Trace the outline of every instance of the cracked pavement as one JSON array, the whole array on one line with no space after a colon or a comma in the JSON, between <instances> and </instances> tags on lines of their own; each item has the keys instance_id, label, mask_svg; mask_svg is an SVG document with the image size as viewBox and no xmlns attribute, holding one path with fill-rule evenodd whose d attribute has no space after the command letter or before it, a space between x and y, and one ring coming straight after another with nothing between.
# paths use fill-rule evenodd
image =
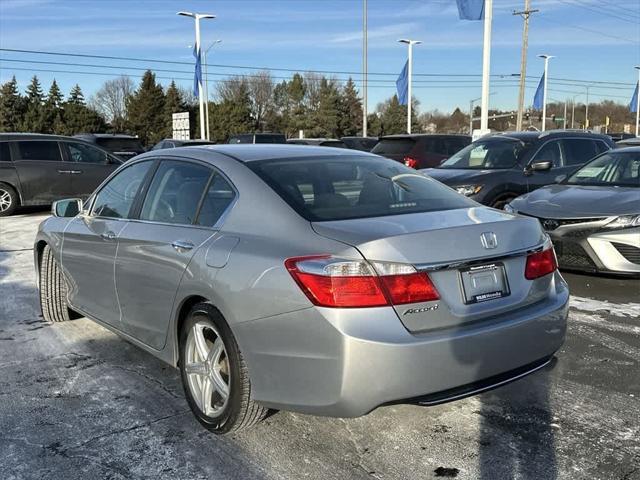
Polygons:
<instances>
[{"instance_id":1,"label":"cracked pavement","mask_svg":"<svg viewBox=\"0 0 640 480\"><path fill-rule=\"evenodd\" d=\"M362 419L334 419L279 412L249 432L220 438L204 430L189 412L177 371L85 318L51 326L40 318L31 250L35 229L46 213L34 212L0 220L0 479L144 479L149 478L208 479L421 479L444 478L475 479L640 479L640 281L566 274L573 293L567 340L554 366L500 389L475 397L431 408L397 405L380 408Z\"/></svg>"}]
</instances>

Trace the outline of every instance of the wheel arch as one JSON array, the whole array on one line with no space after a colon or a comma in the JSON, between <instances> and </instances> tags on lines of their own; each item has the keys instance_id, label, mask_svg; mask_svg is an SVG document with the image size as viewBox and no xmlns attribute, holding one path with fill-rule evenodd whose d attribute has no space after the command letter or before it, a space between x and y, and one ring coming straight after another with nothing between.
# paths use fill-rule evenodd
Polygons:
<instances>
[{"instance_id":1,"label":"wheel arch","mask_svg":"<svg viewBox=\"0 0 640 480\"><path fill-rule=\"evenodd\" d=\"M43 253L45 248L48 244L46 240L41 239L37 240L34 246L34 259L36 274L36 281L39 286L41 264L42 260Z\"/></svg>"},{"instance_id":2,"label":"wheel arch","mask_svg":"<svg viewBox=\"0 0 640 480\"><path fill-rule=\"evenodd\" d=\"M175 319L175 327L172 331L173 349L173 355L172 364L177 367L179 366L179 346L180 332L189 312L197 303L210 302L210 300L200 295L189 295L181 301L177 309L177 313Z\"/></svg>"}]
</instances>

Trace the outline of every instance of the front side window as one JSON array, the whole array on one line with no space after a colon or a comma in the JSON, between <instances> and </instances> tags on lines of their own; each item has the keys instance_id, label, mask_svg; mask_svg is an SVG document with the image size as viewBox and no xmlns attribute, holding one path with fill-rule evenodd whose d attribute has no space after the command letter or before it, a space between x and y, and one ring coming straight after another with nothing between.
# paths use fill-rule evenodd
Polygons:
<instances>
[{"instance_id":1,"label":"front side window","mask_svg":"<svg viewBox=\"0 0 640 480\"><path fill-rule=\"evenodd\" d=\"M10 162L11 158L9 144L8 142L0 142L0 162Z\"/></svg>"},{"instance_id":2,"label":"front side window","mask_svg":"<svg viewBox=\"0 0 640 480\"><path fill-rule=\"evenodd\" d=\"M133 204L137 194L153 162L148 161L146 162L138 163L122 170L107 183L98 193L93 207L92 214L96 216L115 218L128 218Z\"/></svg>"},{"instance_id":3,"label":"front side window","mask_svg":"<svg viewBox=\"0 0 640 480\"><path fill-rule=\"evenodd\" d=\"M353 218L364 218L474 207L476 203L455 193L452 189L401 164L387 159L353 157L348 159L320 158L273 160L251 162L247 165L259 176L296 211L306 219L312 221L339 220Z\"/></svg>"},{"instance_id":4,"label":"front side window","mask_svg":"<svg viewBox=\"0 0 640 480\"><path fill-rule=\"evenodd\" d=\"M599 153L594 140L590 139L562 139L565 161L565 165L569 166L574 165L580 165L585 163L595 157Z\"/></svg>"},{"instance_id":5,"label":"front side window","mask_svg":"<svg viewBox=\"0 0 640 480\"><path fill-rule=\"evenodd\" d=\"M197 164L178 161L163 161L154 176L144 202L139 219L159 222L177 224L194 224L201 198L212 171L207 167Z\"/></svg>"},{"instance_id":6,"label":"front side window","mask_svg":"<svg viewBox=\"0 0 640 480\"><path fill-rule=\"evenodd\" d=\"M24 160L55 161L62 161L58 142L52 141L16 141L19 159Z\"/></svg>"},{"instance_id":7,"label":"front side window","mask_svg":"<svg viewBox=\"0 0 640 480\"><path fill-rule=\"evenodd\" d=\"M503 138L490 140L474 142L451 157L440 165L440 168L465 169L507 169L515 167L521 154L525 150L525 145L520 140Z\"/></svg>"},{"instance_id":8,"label":"front side window","mask_svg":"<svg viewBox=\"0 0 640 480\"><path fill-rule=\"evenodd\" d=\"M78 143L68 143L69 154L72 161L80 163L106 164L108 160L108 156L107 153L91 146Z\"/></svg>"},{"instance_id":9,"label":"front side window","mask_svg":"<svg viewBox=\"0 0 640 480\"><path fill-rule=\"evenodd\" d=\"M566 183L572 185L614 186L625 187L640 187L640 153L636 152L620 153L614 152L604 154L585 165L567 179Z\"/></svg>"},{"instance_id":10,"label":"front side window","mask_svg":"<svg viewBox=\"0 0 640 480\"><path fill-rule=\"evenodd\" d=\"M562 157L560 149L560 141L549 141L539 150L532 161L532 163L539 162L551 162L553 167L562 167Z\"/></svg>"}]
</instances>

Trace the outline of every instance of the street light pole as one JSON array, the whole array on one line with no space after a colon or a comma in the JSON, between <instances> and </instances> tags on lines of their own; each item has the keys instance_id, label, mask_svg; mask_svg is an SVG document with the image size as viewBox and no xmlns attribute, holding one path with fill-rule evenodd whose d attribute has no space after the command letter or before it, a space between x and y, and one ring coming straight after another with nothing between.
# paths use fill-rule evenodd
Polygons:
<instances>
[{"instance_id":1,"label":"street light pole","mask_svg":"<svg viewBox=\"0 0 640 480\"><path fill-rule=\"evenodd\" d=\"M217 39L209 45L209 46L203 53L204 75L204 86L206 103L205 106L206 137L206 140L210 141L210 133L209 112L208 103L209 105L208 83L207 60L207 56L210 49L215 45L221 43L221 39Z\"/></svg>"},{"instance_id":2,"label":"street light pole","mask_svg":"<svg viewBox=\"0 0 640 480\"><path fill-rule=\"evenodd\" d=\"M367 72L368 42L367 19L368 15L367 10L367 0L363 0L363 101L362 136L367 137L368 122L367 99L367 91L368 87L367 82Z\"/></svg>"},{"instance_id":3,"label":"street light pole","mask_svg":"<svg viewBox=\"0 0 640 480\"><path fill-rule=\"evenodd\" d=\"M400 39L399 42L404 43L408 45L408 88L407 111L407 133L411 135L411 127L412 105L412 51L413 45L417 45L423 42L416 40L404 39Z\"/></svg>"},{"instance_id":4,"label":"street light pole","mask_svg":"<svg viewBox=\"0 0 640 480\"><path fill-rule=\"evenodd\" d=\"M546 128L546 118L547 96L548 72L548 62L553 56L542 54L537 57L544 59L544 74L543 97L543 103L542 122L542 126L541 131L545 132Z\"/></svg>"},{"instance_id":5,"label":"street light pole","mask_svg":"<svg viewBox=\"0 0 640 480\"><path fill-rule=\"evenodd\" d=\"M480 127L484 135L488 129L489 90L490 68L491 39L493 0L485 0L484 13L484 30L483 53L482 93L481 98L481 123Z\"/></svg>"},{"instance_id":6,"label":"street light pole","mask_svg":"<svg viewBox=\"0 0 640 480\"><path fill-rule=\"evenodd\" d=\"M639 89L638 94L636 100L636 124L635 133L636 137L640 136L640 65L639 65L634 67L634 68L638 70L638 86L637 88Z\"/></svg>"},{"instance_id":7,"label":"street light pole","mask_svg":"<svg viewBox=\"0 0 640 480\"><path fill-rule=\"evenodd\" d=\"M195 20L195 47L197 55L201 55L200 23L200 19L212 19L216 18L215 15L195 13L184 11L179 11L177 15L190 17ZM204 86L201 77L198 82L199 112L200 110L200 136L202 140L206 140L206 133L204 97Z\"/></svg>"},{"instance_id":8,"label":"street light pole","mask_svg":"<svg viewBox=\"0 0 640 480\"><path fill-rule=\"evenodd\" d=\"M589 124L589 91L590 85L586 85L586 95L585 116L585 126L584 131L588 130Z\"/></svg>"},{"instance_id":9,"label":"street light pole","mask_svg":"<svg viewBox=\"0 0 640 480\"><path fill-rule=\"evenodd\" d=\"M572 114L571 129L574 129L575 109L575 101L578 95L574 95L572 98Z\"/></svg>"}]
</instances>

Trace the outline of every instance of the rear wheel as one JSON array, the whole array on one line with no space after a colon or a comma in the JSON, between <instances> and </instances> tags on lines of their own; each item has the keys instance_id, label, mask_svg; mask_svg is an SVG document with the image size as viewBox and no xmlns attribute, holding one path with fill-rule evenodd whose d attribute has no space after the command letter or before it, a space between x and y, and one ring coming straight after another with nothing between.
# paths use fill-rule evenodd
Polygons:
<instances>
[{"instance_id":1,"label":"rear wheel","mask_svg":"<svg viewBox=\"0 0 640 480\"><path fill-rule=\"evenodd\" d=\"M189 406L202 425L216 434L223 434L238 431L254 425L266 417L268 410L251 400L251 386L246 365L231 330L219 312L210 303L201 303L194 306L187 317L180 334L180 367L183 385Z\"/></svg>"},{"instance_id":2,"label":"rear wheel","mask_svg":"<svg viewBox=\"0 0 640 480\"><path fill-rule=\"evenodd\" d=\"M60 322L70 320L74 314L68 309L67 296L67 284L49 246L45 245L40 264L39 287L41 309L44 320L48 322Z\"/></svg>"},{"instance_id":3,"label":"rear wheel","mask_svg":"<svg viewBox=\"0 0 640 480\"><path fill-rule=\"evenodd\" d=\"M13 214L15 210L19 204L19 198L17 193L15 189L8 184L0 183L0 216L7 216Z\"/></svg>"}]
</instances>

